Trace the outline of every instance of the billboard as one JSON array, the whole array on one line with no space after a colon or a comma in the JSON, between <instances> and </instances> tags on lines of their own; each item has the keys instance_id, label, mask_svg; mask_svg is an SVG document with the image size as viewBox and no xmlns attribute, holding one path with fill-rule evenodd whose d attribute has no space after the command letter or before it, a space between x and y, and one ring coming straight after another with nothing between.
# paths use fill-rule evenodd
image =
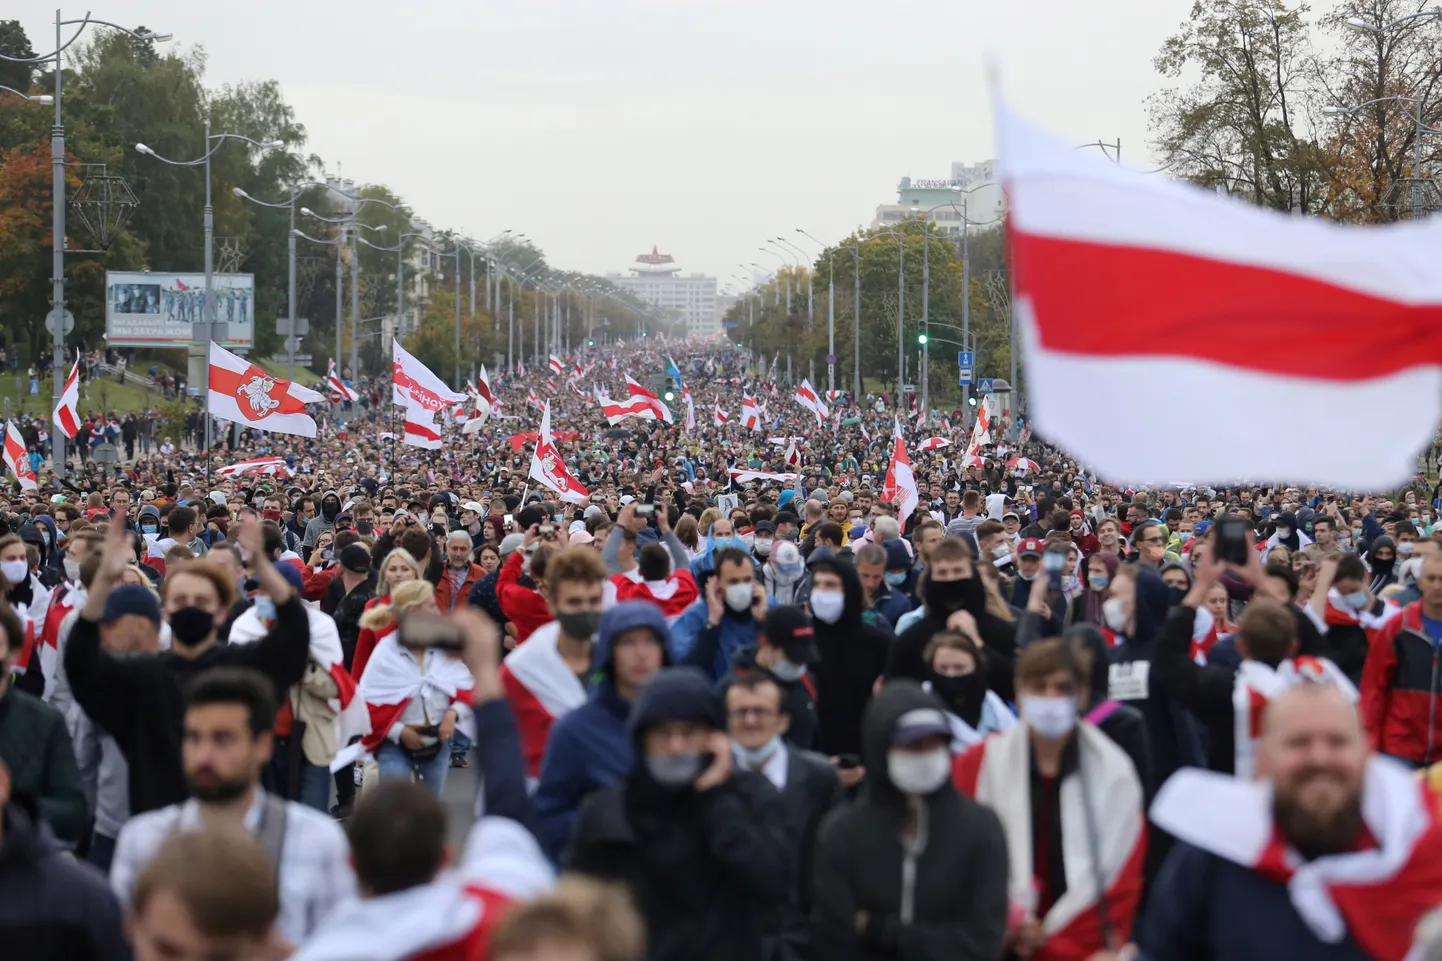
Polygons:
<instances>
[{"instance_id":1,"label":"billboard","mask_svg":"<svg viewBox=\"0 0 1442 961\"><path fill-rule=\"evenodd\" d=\"M129 271L106 271L106 338L111 346L150 347L176 347L192 344L192 324L204 322L205 316L205 278L203 273L172 273ZM212 283L216 299L215 321L230 325L223 346L250 348L254 337L254 275L214 273Z\"/></svg>"}]
</instances>

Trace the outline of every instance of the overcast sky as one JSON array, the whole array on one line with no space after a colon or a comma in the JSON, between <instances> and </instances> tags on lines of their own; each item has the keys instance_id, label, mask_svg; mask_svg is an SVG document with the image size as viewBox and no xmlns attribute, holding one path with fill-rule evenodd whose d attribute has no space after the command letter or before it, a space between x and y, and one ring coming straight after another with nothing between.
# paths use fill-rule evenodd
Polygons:
<instances>
[{"instance_id":1,"label":"overcast sky","mask_svg":"<svg viewBox=\"0 0 1442 961\"><path fill-rule=\"evenodd\" d=\"M1184 20L1192 0L766 0L530 0L526 2L331 0L94 0L94 16L172 31L177 44L204 46L210 84L275 77L309 133L309 147L350 178L391 186L432 223L483 238L508 228L527 233L559 268L618 272L655 244L683 267L727 278L759 257L758 244L801 227L823 240L838 239L894 198L899 177L946 178L952 161L978 162L994 155L985 59L994 56L1009 98L1033 119L1078 142L1122 139L1124 161L1151 166L1144 99L1161 84L1150 63L1163 39ZM0 16L21 19L38 53L52 48L54 0L8 0Z\"/></svg>"}]
</instances>

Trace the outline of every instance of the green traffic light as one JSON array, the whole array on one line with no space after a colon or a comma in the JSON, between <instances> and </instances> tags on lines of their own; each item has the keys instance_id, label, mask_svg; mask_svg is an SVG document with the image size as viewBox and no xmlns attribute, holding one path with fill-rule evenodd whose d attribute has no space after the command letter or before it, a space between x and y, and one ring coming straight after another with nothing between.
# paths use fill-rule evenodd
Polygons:
<instances>
[{"instance_id":1,"label":"green traffic light","mask_svg":"<svg viewBox=\"0 0 1442 961\"><path fill-rule=\"evenodd\" d=\"M736 347L741 348L744 346L742 342L737 342Z\"/></svg>"},{"instance_id":2,"label":"green traffic light","mask_svg":"<svg viewBox=\"0 0 1442 961\"><path fill-rule=\"evenodd\" d=\"M595 344L594 340L588 340L588 346L594 348Z\"/></svg>"},{"instance_id":3,"label":"green traffic light","mask_svg":"<svg viewBox=\"0 0 1442 961\"><path fill-rule=\"evenodd\" d=\"M673 391L667 390L664 394L664 399L669 402L674 400L674 395Z\"/></svg>"},{"instance_id":4,"label":"green traffic light","mask_svg":"<svg viewBox=\"0 0 1442 961\"><path fill-rule=\"evenodd\" d=\"M968 397L968 405L975 407L977 404L977 398L973 396L974 397Z\"/></svg>"},{"instance_id":5,"label":"green traffic light","mask_svg":"<svg viewBox=\"0 0 1442 961\"><path fill-rule=\"evenodd\" d=\"M924 345L928 342L928 335L925 333L919 333L917 340L919 344Z\"/></svg>"}]
</instances>

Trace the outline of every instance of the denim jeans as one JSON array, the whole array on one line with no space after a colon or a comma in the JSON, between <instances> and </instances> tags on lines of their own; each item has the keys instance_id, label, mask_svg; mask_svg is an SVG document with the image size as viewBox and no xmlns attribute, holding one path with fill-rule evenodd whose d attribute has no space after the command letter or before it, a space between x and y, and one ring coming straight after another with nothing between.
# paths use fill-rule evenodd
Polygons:
<instances>
[{"instance_id":1,"label":"denim jeans","mask_svg":"<svg viewBox=\"0 0 1442 961\"><path fill-rule=\"evenodd\" d=\"M441 794L450 765L450 753L447 745L443 745L434 758L424 762L414 762L406 751L396 743L388 740L380 744L375 754L381 780L408 779L413 775L437 796Z\"/></svg>"},{"instance_id":2,"label":"denim jeans","mask_svg":"<svg viewBox=\"0 0 1442 961\"><path fill-rule=\"evenodd\" d=\"M332 777L328 767L311 764L302 757L300 769L300 797L290 798L318 811L329 813ZM274 782L282 796L287 796L289 781L289 751L293 747L289 739L278 743L272 761Z\"/></svg>"},{"instance_id":3,"label":"denim jeans","mask_svg":"<svg viewBox=\"0 0 1442 961\"><path fill-rule=\"evenodd\" d=\"M458 730L454 732L452 739L449 743L449 752L451 757L466 756L470 751L472 744L469 738L462 731Z\"/></svg>"}]
</instances>

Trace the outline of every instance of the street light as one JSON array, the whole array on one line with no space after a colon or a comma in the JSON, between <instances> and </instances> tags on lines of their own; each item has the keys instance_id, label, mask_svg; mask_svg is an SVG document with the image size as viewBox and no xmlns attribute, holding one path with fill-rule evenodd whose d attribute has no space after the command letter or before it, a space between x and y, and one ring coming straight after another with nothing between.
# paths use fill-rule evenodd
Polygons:
<instances>
[{"instance_id":1,"label":"street light","mask_svg":"<svg viewBox=\"0 0 1442 961\"><path fill-rule=\"evenodd\" d=\"M877 230L860 242L867 242L882 234L897 236L899 249L898 294L898 314L897 335L898 357L896 403L898 413L902 408L902 389L904 382L904 294L905 290L904 255L904 233L892 230Z\"/></svg>"},{"instance_id":2,"label":"street light","mask_svg":"<svg viewBox=\"0 0 1442 961\"><path fill-rule=\"evenodd\" d=\"M35 102L54 103L55 112L51 135L52 190L52 310L58 318L63 318L66 306L64 268L66 191L65 172L65 138L62 117L63 95L63 53L81 37L86 27L92 24L110 27L136 39L149 42L165 42L173 37L169 32L136 31L86 15L81 20L63 20L61 12L57 8L55 22L56 49L48 53L28 58L18 58L0 54L1 61L36 65L54 61L54 95L38 95ZM59 407L64 389L63 371L66 358L63 323L56 322L53 332L53 374L55 407ZM63 477L66 472L64 448L66 439L61 432L52 432L52 463ZM63 40L62 31L65 26L75 26L76 30L68 41Z\"/></svg>"},{"instance_id":3,"label":"street light","mask_svg":"<svg viewBox=\"0 0 1442 961\"><path fill-rule=\"evenodd\" d=\"M284 146L283 141L275 140L262 142L243 135L227 132L212 135L209 117L204 122L206 150L201 157L185 161L179 161L164 157L143 143L135 144L136 151L172 166L183 167L204 166L205 202L203 214L205 286L204 300L205 321L201 324L203 339L197 338L193 329L192 335L191 362L200 372L200 395L203 399L208 393L209 379L209 344L215 340L217 331L216 308L213 277L214 214L211 191L211 158L227 140L241 141L259 149L276 149ZM208 458L211 443L211 419L208 414L205 419L204 440ZM219 339L223 342L228 336L228 326Z\"/></svg>"},{"instance_id":4,"label":"street light","mask_svg":"<svg viewBox=\"0 0 1442 961\"><path fill-rule=\"evenodd\" d=\"M1346 28L1355 32L1381 35L1413 21L1425 19L1442 19L1442 6L1437 6L1427 10L1401 17L1380 26L1374 24L1360 17L1350 17L1343 21Z\"/></svg>"},{"instance_id":5,"label":"street light","mask_svg":"<svg viewBox=\"0 0 1442 961\"><path fill-rule=\"evenodd\" d=\"M1322 114L1331 117L1350 116L1368 106L1386 102L1401 102L1414 104L1414 111L1411 117L1414 125L1414 159L1412 193L1413 220L1420 218L1422 211L1422 194L1420 184L1422 161L1422 148L1421 139L1423 134L1442 134L1442 129L1430 127L1422 121L1422 98L1405 95L1392 95L1362 102L1351 106L1331 105L1323 107ZM1434 12L1405 17L1391 25L1424 16L1442 16L1442 7Z\"/></svg>"},{"instance_id":6,"label":"street light","mask_svg":"<svg viewBox=\"0 0 1442 961\"><path fill-rule=\"evenodd\" d=\"M0 84L0 91L5 91L28 101L43 104L49 104L53 103L54 99L51 95L44 94L30 95L23 92Z\"/></svg>"},{"instance_id":7,"label":"street light","mask_svg":"<svg viewBox=\"0 0 1442 961\"><path fill-rule=\"evenodd\" d=\"M828 260L828 357L835 357L835 311L834 256L836 250L851 249L854 256L854 348L853 352L854 372L853 400L859 405L861 393L860 352L860 314L861 310L859 244L845 244L830 248L798 226L796 231L821 246L825 252ZM828 391L835 391L835 364L828 362Z\"/></svg>"}]
</instances>

